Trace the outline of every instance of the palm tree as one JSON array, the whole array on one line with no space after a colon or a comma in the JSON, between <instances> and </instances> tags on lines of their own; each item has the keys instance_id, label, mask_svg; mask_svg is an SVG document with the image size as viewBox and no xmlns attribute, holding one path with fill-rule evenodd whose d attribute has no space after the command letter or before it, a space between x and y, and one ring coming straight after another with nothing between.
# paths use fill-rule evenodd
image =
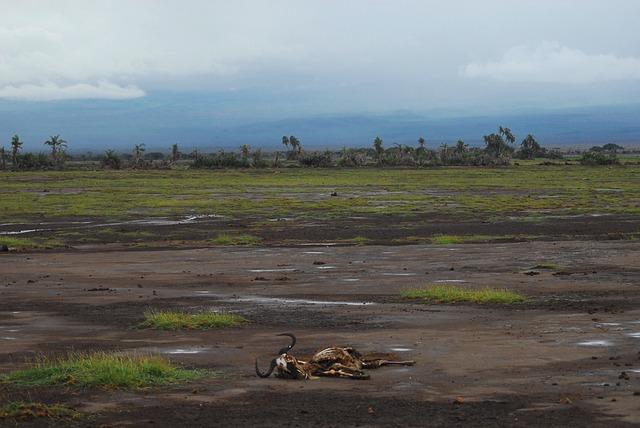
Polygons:
<instances>
[{"instance_id":1,"label":"palm tree","mask_svg":"<svg viewBox=\"0 0 640 428\"><path fill-rule=\"evenodd\" d=\"M17 134L12 137L11 143L12 155L12 162L15 168L16 166L17 168L17 156L21 149L23 144L23 143Z\"/></svg>"},{"instance_id":2,"label":"palm tree","mask_svg":"<svg viewBox=\"0 0 640 428\"><path fill-rule=\"evenodd\" d=\"M172 146L171 159L172 163L175 163L178 159L180 155L178 144L173 144Z\"/></svg>"},{"instance_id":3,"label":"palm tree","mask_svg":"<svg viewBox=\"0 0 640 428\"><path fill-rule=\"evenodd\" d=\"M447 143L445 143L440 146L440 156L442 163L446 165L448 163L449 159L449 148Z\"/></svg>"},{"instance_id":4,"label":"palm tree","mask_svg":"<svg viewBox=\"0 0 640 428\"><path fill-rule=\"evenodd\" d=\"M0 163L2 170L5 170L6 168L6 152L4 146L0 147Z\"/></svg>"},{"instance_id":5,"label":"palm tree","mask_svg":"<svg viewBox=\"0 0 640 428\"><path fill-rule=\"evenodd\" d=\"M417 160L419 165L422 166L424 163L426 151L425 150L425 140L422 136L418 139L418 143L419 147L416 150Z\"/></svg>"},{"instance_id":6,"label":"palm tree","mask_svg":"<svg viewBox=\"0 0 640 428\"><path fill-rule=\"evenodd\" d=\"M456 154L462 154L468 151L468 147L463 140L458 140L456 146L454 150Z\"/></svg>"},{"instance_id":7,"label":"palm tree","mask_svg":"<svg viewBox=\"0 0 640 428\"><path fill-rule=\"evenodd\" d=\"M515 137L509 128L500 126L499 129L499 134L503 136L507 143L512 144L514 144L516 140Z\"/></svg>"},{"instance_id":8,"label":"palm tree","mask_svg":"<svg viewBox=\"0 0 640 428\"><path fill-rule=\"evenodd\" d=\"M144 153L146 149L144 143L140 143L142 144L136 144L134 148L134 167L140 167L144 166Z\"/></svg>"},{"instance_id":9,"label":"palm tree","mask_svg":"<svg viewBox=\"0 0 640 428\"><path fill-rule=\"evenodd\" d=\"M528 134L525 138L521 143L520 156L526 159L531 159L533 158L542 152L542 150L539 144L531 134Z\"/></svg>"},{"instance_id":10,"label":"palm tree","mask_svg":"<svg viewBox=\"0 0 640 428\"><path fill-rule=\"evenodd\" d=\"M382 164L383 156L384 152L383 141L378 135L374 140L373 144L376 160L377 165L379 166Z\"/></svg>"},{"instance_id":11,"label":"palm tree","mask_svg":"<svg viewBox=\"0 0 640 428\"><path fill-rule=\"evenodd\" d=\"M250 147L246 144L244 144L240 146L241 156L243 162L248 162L248 160L250 152Z\"/></svg>"},{"instance_id":12,"label":"palm tree","mask_svg":"<svg viewBox=\"0 0 640 428\"><path fill-rule=\"evenodd\" d=\"M45 141L44 144L50 146L52 155L54 162L58 163L62 160L62 156L64 153L64 151L67 147L67 141L61 139L59 135L50 136L49 140Z\"/></svg>"},{"instance_id":13,"label":"palm tree","mask_svg":"<svg viewBox=\"0 0 640 428\"><path fill-rule=\"evenodd\" d=\"M292 136L289 137L289 143L291 147L293 153L293 157L297 157L301 152L301 144L300 140L296 137L292 135Z\"/></svg>"}]
</instances>

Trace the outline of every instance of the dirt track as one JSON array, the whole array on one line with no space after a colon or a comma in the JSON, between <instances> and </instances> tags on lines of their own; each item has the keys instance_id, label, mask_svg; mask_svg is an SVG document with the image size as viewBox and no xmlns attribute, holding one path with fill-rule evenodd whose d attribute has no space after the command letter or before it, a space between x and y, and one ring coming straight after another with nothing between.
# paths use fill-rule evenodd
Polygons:
<instances>
[{"instance_id":1,"label":"dirt track","mask_svg":"<svg viewBox=\"0 0 640 428\"><path fill-rule=\"evenodd\" d=\"M640 345L640 244L636 241L566 241L492 244L338 247L322 246L141 251L13 253L0 255L0 372L21 367L39 354L98 349L159 352L184 365L217 370L218 376L187 385L155 389L141 393L55 388L20 389L5 386L0 396L63 402L96 415L91 424L136 425L152 421L163 427L186 422L193 426L233 425L361 425L608 426L640 423ZM304 355L327 345L351 345L366 353L393 354L418 361L415 367L385 368L372 372L370 382L327 379L302 382L256 379L252 368L255 355L266 365L283 343L276 333L292 331L300 338L295 354ZM528 303L506 307L462 305L428 305L400 300L399 291L428 283L463 283L471 287L507 287L530 296ZM242 314L252 322L246 327L199 332L164 332L136 329L144 310L148 308L222 309ZM525 274L544 261L560 265L557 270L533 269L537 274Z\"/></svg>"}]
</instances>

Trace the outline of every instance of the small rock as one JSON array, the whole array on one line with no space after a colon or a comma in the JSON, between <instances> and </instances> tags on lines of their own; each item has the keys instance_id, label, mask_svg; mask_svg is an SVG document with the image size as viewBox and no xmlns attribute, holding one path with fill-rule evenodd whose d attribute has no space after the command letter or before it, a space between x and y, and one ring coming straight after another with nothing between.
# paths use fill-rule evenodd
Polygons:
<instances>
[{"instance_id":1,"label":"small rock","mask_svg":"<svg viewBox=\"0 0 640 428\"><path fill-rule=\"evenodd\" d=\"M7 252L9 251L9 247L7 245L3 244L4 245L0 245L0 252Z\"/></svg>"},{"instance_id":2,"label":"small rock","mask_svg":"<svg viewBox=\"0 0 640 428\"><path fill-rule=\"evenodd\" d=\"M322 261L314 261L313 264L316 265L325 265L326 263Z\"/></svg>"}]
</instances>

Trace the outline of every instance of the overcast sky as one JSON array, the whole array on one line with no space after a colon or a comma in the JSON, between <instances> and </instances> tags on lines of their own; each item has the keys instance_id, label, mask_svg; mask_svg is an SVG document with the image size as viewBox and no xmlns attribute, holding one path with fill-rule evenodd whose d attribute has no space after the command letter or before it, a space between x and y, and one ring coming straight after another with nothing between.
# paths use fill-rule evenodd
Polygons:
<instances>
[{"instance_id":1,"label":"overcast sky","mask_svg":"<svg viewBox=\"0 0 640 428\"><path fill-rule=\"evenodd\" d=\"M196 0L54 1L0 0L0 98L17 103L72 99L112 99L123 103L161 91L242 94L232 107L234 111L291 115L297 112L322 113L369 111L460 109L476 111L530 107L552 108L590 104L637 103L640 99L640 1L632 0L267 0Z\"/></svg>"}]
</instances>

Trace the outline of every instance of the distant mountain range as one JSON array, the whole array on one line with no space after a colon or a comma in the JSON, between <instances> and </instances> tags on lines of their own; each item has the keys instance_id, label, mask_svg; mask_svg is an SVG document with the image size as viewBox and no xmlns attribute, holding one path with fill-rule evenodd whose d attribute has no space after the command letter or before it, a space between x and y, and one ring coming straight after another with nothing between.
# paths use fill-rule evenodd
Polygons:
<instances>
[{"instance_id":1,"label":"distant mountain range","mask_svg":"<svg viewBox=\"0 0 640 428\"><path fill-rule=\"evenodd\" d=\"M126 102L108 101L74 101L39 103L0 102L0 144L8 145L11 135L18 133L24 141L27 150L45 149L41 143L48 135L59 134L68 141L73 151L102 151L108 148L128 151L135 143L146 143L148 150L168 150L171 144L178 143L186 150L197 148L204 151L219 148L233 148L243 144L269 149L279 147L282 135L297 135L305 147L317 149L368 146L376 136L380 136L388 147L394 143L415 144L419 136L424 136L430 148L462 139L470 145L482 145L482 136L495 131L499 125L509 126L519 139L531 132L545 147L586 146L611 142L623 145L640 145L640 105L591 107L497 114L454 116L450 114L422 114L406 111L377 114L310 115L276 120L216 120L218 109L222 109L220 100L209 100L205 97L175 99L170 97L151 96Z\"/></svg>"}]
</instances>

